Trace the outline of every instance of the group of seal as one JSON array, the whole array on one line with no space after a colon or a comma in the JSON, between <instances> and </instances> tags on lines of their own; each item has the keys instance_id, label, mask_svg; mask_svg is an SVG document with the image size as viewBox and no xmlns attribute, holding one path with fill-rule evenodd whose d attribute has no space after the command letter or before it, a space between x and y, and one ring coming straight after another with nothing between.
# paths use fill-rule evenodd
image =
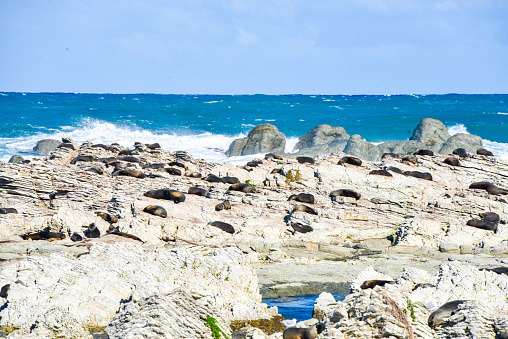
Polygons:
<instances>
[{"instance_id":1,"label":"group of seal","mask_svg":"<svg viewBox=\"0 0 508 339\"><path fill-rule=\"evenodd\" d=\"M499 214L492 212L479 213L480 219L470 219L467 223L468 226L471 226L486 230L497 231L498 224L500 220Z\"/></svg>"}]
</instances>

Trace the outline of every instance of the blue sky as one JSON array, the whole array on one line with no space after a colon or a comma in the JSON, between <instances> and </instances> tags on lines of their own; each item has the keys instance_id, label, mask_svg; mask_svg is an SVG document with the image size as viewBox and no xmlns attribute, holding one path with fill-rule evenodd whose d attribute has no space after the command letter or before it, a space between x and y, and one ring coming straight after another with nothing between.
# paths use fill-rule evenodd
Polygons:
<instances>
[{"instance_id":1,"label":"blue sky","mask_svg":"<svg viewBox=\"0 0 508 339\"><path fill-rule=\"evenodd\" d=\"M508 0L261 0L214 0L210 1L190 0L0 0L0 91L53 92L213 94L357 94L508 93Z\"/></svg>"}]
</instances>

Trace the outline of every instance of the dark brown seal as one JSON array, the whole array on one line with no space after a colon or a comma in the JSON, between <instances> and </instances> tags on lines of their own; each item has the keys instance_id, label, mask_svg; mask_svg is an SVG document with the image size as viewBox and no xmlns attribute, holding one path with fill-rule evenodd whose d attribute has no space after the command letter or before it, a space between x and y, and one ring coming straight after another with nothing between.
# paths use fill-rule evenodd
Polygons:
<instances>
[{"instance_id":1,"label":"dark brown seal","mask_svg":"<svg viewBox=\"0 0 508 339\"><path fill-rule=\"evenodd\" d=\"M338 163L339 165L344 164L349 164L357 166L361 166L362 165L362 161L358 158L350 156L344 156L344 157L340 159Z\"/></svg>"},{"instance_id":2,"label":"dark brown seal","mask_svg":"<svg viewBox=\"0 0 508 339\"><path fill-rule=\"evenodd\" d=\"M118 218L108 213L102 212L98 211L100 212L96 212L96 215L100 217L104 220L110 223L114 223L118 222Z\"/></svg>"},{"instance_id":3,"label":"dark brown seal","mask_svg":"<svg viewBox=\"0 0 508 339\"><path fill-rule=\"evenodd\" d=\"M181 192L176 190L168 189L157 189L155 190L151 190L147 192L144 193L144 197L145 196L153 198L158 199L172 200L175 204L177 203L184 202L185 200L185 195Z\"/></svg>"},{"instance_id":4,"label":"dark brown seal","mask_svg":"<svg viewBox=\"0 0 508 339\"><path fill-rule=\"evenodd\" d=\"M10 289L11 284L7 284L3 286L2 287L0 290L0 297L5 298L7 298L9 289Z\"/></svg>"},{"instance_id":5,"label":"dark brown seal","mask_svg":"<svg viewBox=\"0 0 508 339\"><path fill-rule=\"evenodd\" d=\"M229 201L225 200L224 201L216 205L215 208L216 211L227 210L231 209L231 203Z\"/></svg>"},{"instance_id":6,"label":"dark brown seal","mask_svg":"<svg viewBox=\"0 0 508 339\"><path fill-rule=\"evenodd\" d=\"M500 221L500 217L497 213L493 212L484 212L479 214L481 220L484 220L492 222L498 222Z\"/></svg>"},{"instance_id":7,"label":"dark brown seal","mask_svg":"<svg viewBox=\"0 0 508 339\"><path fill-rule=\"evenodd\" d=\"M65 239L66 237L64 233L60 232L52 232L48 230L43 230L43 231L32 233L27 233L20 236L25 240L31 239L32 240L56 240Z\"/></svg>"},{"instance_id":8,"label":"dark brown seal","mask_svg":"<svg viewBox=\"0 0 508 339\"><path fill-rule=\"evenodd\" d=\"M70 161L70 164L76 164L78 162L92 162L94 161L94 157L92 156L78 156L74 158Z\"/></svg>"},{"instance_id":9,"label":"dark brown seal","mask_svg":"<svg viewBox=\"0 0 508 339\"><path fill-rule=\"evenodd\" d=\"M195 178L200 178L202 177L201 173L197 172L187 172L186 171L185 176Z\"/></svg>"},{"instance_id":10,"label":"dark brown seal","mask_svg":"<svg viewBox=\"0 0 508 339\"><path fill-rule=\"evenodd\" d=\"M468 155L467 151L463 148L458 148L454 150L453 150L452 154L457 155L462 158L467 158L468 156Z\"/></svg>"},{"instance_id":11,"label":"dark brown seal","mask_svg":"<svg viewBox=\"0 0 508 339\"><path fill-rule=\"evenodd\" d=\"M145 144L146 147L152 150L161 148L160 144L158 143L153 143L151 144Z\"/></svg>"},{"instance_id":12,"label":"dark brown seal","mask_svg":"<svg viewBox=\"0 0 508 339\"><path fill-rule=\"evenodd\" d=\"M508 190L501 188L497 187L497 186L489 182L474 182L476 183L472 183L469 187L471 189L481 189L486 190L489 194L496 195L504 195L508 194Z\"/></svg>"},{"instance_id":13,"label":"dark brown seal","mask_svg":"<svg viewBox=\"0 0 508 339\"><path fill-rule=\"evenodd\" d=\"M118 160L127 162L138 163L140 162L140 159L132 156L121 156L117 157Z\"/></svg>"},{"instance_id":14,"label":"dark brown seal","mask_svg":"<svg viewBox=\"0 0 508 339\"><path fill-rule=\"evenodd\" d=\"M318 215L318 212L314 209L306 205L300 204L294 206L293 211L298 211L307 213L311 214Z\"/></svg>"},{"instance_id":15,"label":"dark brown seal","mask_svg":"<svg viewBox=\"0 0 508 339\"><path fill-rule=\"evenodd\" d=\"M102 144L94 144L90 147L95 148L101 148L105 150L114 152L115 150L114 148L108 145Z\"/></svg>"},{"instance_id":16,"label":"dark brown seal","mask_svg":"<svg viewBox=\"0 0 508 339\"><path fill-rule=\"evenodd\" d=\"M413 155L406 155L402 157L402 162L406 162L414 164L418 164L418 159Z\"/></svg>"},{"instance_id":17,"label":"dark brown seal","mask_svg":"<svg viewBox=\"0 0 508 339\"><path fill-rule=\"evenodd\" d=\"M208 191L202 188L196 187L190 187L188 190L188 194L194 194L199 196L203 196L206 197L208 193Z\"/></svg>"},{"instance_id":18,"label":"dark brown seal","mask_svg":"<svg viewBox=\"0 0 508 339\"><path fill-rule=\"evenodd\" d=\"M297 195L294 194L292 195L288 198L288 201L294 200L300 202L309 203L314 204L315 200L313 195L311 194L305 193L301 193Z\"/></svg>"},{"instance_id":19,"label":"dark brown seal","mask_svg":"<svg viewBox=\"0 0 508 339\"><path fill-rule=\"evenodd\" d=\"M478 150L477 148L477 154L480 155L489 156L493 156L493 153L492 152L487 150L483 148L479 148Z\"/></svg>"},{"instance_id":20,"label":"dark brown seal","mask_svg":"<svg viewBox=\"0 0 508 339\"><path fill-rule=\"evenodd\" d=\"M255 193L257 192L255 188L247 184L242 183L238 183L230 186L229 189L230 190L238 191L246 193Z\"/></svg>"},{"instance_id":21,"label":"dark brown seal","mask_svg":"<svg viewBox=\"0 0 508 339\"><path fill-rule=\"evenodd\" d=\"M169 167L171 168L164 168L164 172L165 171L168 173L172 175L181 176L182 174L182 173L180 169Z\"/></svg>"},{"instance_id":22,"label":"dark brown seal","mask_svg":"<svg viewBox=\"0 0 508 339\"><path fill-rule=\"evenodd\" d=\"M445 158L444 163L445 163L451 166L460 166L460 163L458 159L452 156Z\"/></svg>"},{"instance_id":23,"label":"dark brown seal","mask_svg":"<svg viewBox=\"0 0 508 339\"><path fill-rule=\"evenodd\" d=\"M186 170L187 170L187 166L184 164L180 162L172 161L167 163L169 167L170 166L174 166L184 168Z\"/></svg>"},{"instance_id":24,"label":"dark brown seal","mask_svg":"<svg viewBox=\"0 0 508 339\"><path fill-rule=\"evenodd\" d=\"M291 226L294 230L295 231L301 233L305 233L312 232L313 230L313 228L311 226L307 225L297 222L293 222L292 221Z\"/></svg>"},{"instance_id":25,"label":"dark brown seal","mask_svg":"<svg viewBox=\"0 0 508 339\"><path fill-rule=\"evenodd\" d=\"M82 241L83 239L83 237L79 234L76 232L75 232L71 235L70 239L74 242L78 241Z\"/></svg>"},{"instance_id":26,"label":"dark brown seal","mask_svg":"<svg viewBox=\"0 0 508 339\"><path fill-rule=\"evenodd\" d=\"M336 197L338 196L349 197L356 198L354 199L358 200L361 198L361 194L356 192L356 191L348 189L338 189L340 190L335 190L331 192L329 196L331 197L332 201L336 201Z\"/></svg>"},{"instance_id":27,"label":"dark brown seal","mask_svg":"<svg viewBox=\"0 0 508 339\"><path fill-rule=\"evenodd\" d=\"M137 178L141 179L145 178L145 174L143 172L136 170L124 169L120 169L122 170L118 170L112 173L112 176L128 176Z\"/></svg>"},{"instance_id":28,"label":"dark brown seal","mask_svg":"<svg viewBox=\"0 0 508 339\"><path fill-rule=\"evenodd\" d=\"M398 173L399 174L403 174L403 171L398 168L393 166L390 166L386 168L388 170L392 172Z\"/></svg>"},{"instance_id":29,"label":"dark brown seal","mask_svg":"<svg viewBox=\"0 0 508 339\"><path fill-rule=\"evenodd\" d=\"M378 175L391 177L393 176L389 171L385 170L373 170L369 172L369 175Z\"/></svg>"},{"instance_id":30,"label":"dark brown seal","mask_svg":"<svg viewBox=\"0 0 508 339\"><path fill-rule=\"evenodd\" d=\"M414 154L414 155L425 156L434 156L434 152L432 150L424 149L418 149Z\"/></svg>"},{"instance_id":31,"label":"dark brown seal","mask_svg":"<svg viewBox=\"0 0 508 339\"><path fill-rule=\"evenodd\" d=\"M223 179L213 174L206 175L208 176L203 179L204 180L210 182L224 182Z\"/></svg>"},{"instance_id":32,"label":"dark brown seal","mask_svg":"<svg viewBox=\"0 0 508 339\"><path fill-rule=\"evenodd\" d=\"M390 158L400 158L400 155L395 153L383 153L382 157L381 158L381 159Z\"/></svg>"},{"instance_id":33,"label":"dark brown seal","mask_svg":"<svg viewBox=\"0 0 508 339\"><path fill-rule=\"evenodd\" d=\"M361 286L362 289L371 289L375 287L375 286L379 286L383 287L387 284L393 284L396 282L392 280L366 280L368 281L364 281Z\"/></svg>"},{"instance_id":34,"label":"dark brown seal","mask_svg":"<svg viewBox=\"0 0 508 339\"><path fill-rule=\"evenodd\" d=\"M472 219L467 222L468 227L469 226L472 226L478 228L486 230L495 231L497 230L498 224L497 222L493 222L485 220L473 219Z\"/></svg>"},{"instance_id":35,"label":"dark brown seal","mask_svg":"<svg viewBox=\"0 0 508 339\"><path fill-rule=\"evenodd\" d=\"M120 155L124 155L128 156L137 155L139 154L139 151L136 149L130 150L126 149L128 150L122 150L117 154ZM127 161L129 160L124 160Z\"/></svg>"},{"instance_id":36,"label":"dark brown seal","mask_svg":"<svg viewBox=\"0 0 508 339\"><path fill-rule=\"evenodd\" d=\"M84 235L89 238L99 238L101 234L99 229L98 229L94 223L93 223L88 226L88 228L84 231Z\"/></svg>"},{"instance_id":37,"label":"dark brown seal","mask_svg":"<svg viewBox=\"0 0 508 339\"><path fill-rule=\"evenodd\" d=\"M235 184L240 183L240 180L236 177L231 177L227 176L229 177L223 177L222 179L224 183L231 184Z\"/></svg>"},{"instance_id":38,"label":"dark brown seal","mask_svg":"<svg viewBox=\"0 0 508 339\"><path fill-rule=\"evenodd\" d=\"M431 174L426 172L412 171L406 171L403 173L407 176L409 176L421 179L432 181L433 179Z\"/></svg>"},{"instance_id":39,"label":"dark brown seal","mask_svg":"<svg viewBox=\"0 0 508 339\"><path fill-rule=\"evenodd\" d=\"M218 228L228 233L233 234L234 234L235 231L233 226L227 223L220 221L216 221L208 223L210 225Z\"/></svg>"},{"instance_id":40,"label":"dark brown seal","mask_svg":"<svg viewBox=\"0 0 508 339\"><path fill-rule=\"evenodd\" d=\"M442 323L444 319L450 317L460 304L461 304L469 300L454 300L444 304L432 313L430 315L428 319L428 325L433 329Z\"/></svg>"},{"instance_id":41,"label":"dark brown seal","mask_svg":"<svg viewBox=\"0 0 508 339\"><path fill-rule=\"evenodd\" d=\"M149 164L145 166L141 166L144 168L159 169L165 168L164 167L167 165L164 163L151 163L153 164Z\"/></svg>"},{"instance_id":42,"label":"dark brown seal","mask_svg":"<svg viewBox=\"0 0 508 339\"><path fill-rule=\"evenodd\" d=\"M273 159L277 160L281 160L283 159L282 156L271 153L267 153L264 158L266 160L273 160Z\"/></svg>"},{"instance_id":43,"label":"dark brown seal","mask_svg":"<svg viewBox=\"0 0 508 339\"><path fill-rule=\"evenodd\" d=\"M260 161L250 161L246 163L246 166L249 167L256 167L260 165L261 164L263 163Z\"/></svg>"},{"instance_id":44,"label":"dark brown seal","mask_svg":"<svg viewBox=\"0 0 508 339\"><path fill-rule=\"evenodd\" d=\"M301 156L300 156L296 158L297 162L302 164L305 163L315 164L315 159L311 157Z\"/></svg>"},{"instance_id":45,"label":"dark brown seal","mask_svg":"<svg viewBox=\"0 0 508 339\"><path fill-rule=\"evenodd\" d=\"M494 272L498 274L501 274L508 275L508 267L498 267L494 268L484 268L480 270L483 270L490 271Z\"/></svg>"},{"instance_id":46,"label":"dark brown seal","mask_svg":"<svg viewBox=\"0 0 508 339\"><path fill-rule=\"evenodd\" d=\"M167 212L162 206L156 205L149 205L144 208L143 211L160 217L165 218L167 217Z\"/></svg>"},{"instance_id":47,"label":"dark brown seal","mask_svg":"<svg viewBox=\"0 0 508 339\"><path fill-rule=\"evenodd\" d=\"M309 328L304 328L290 327L284 330L283 335L283 339L316 339L318 335L318 331L317 328L318 324L314 324Z\"/></svg>"},{"instance_id":48,"label":"dark brown seal","mask_svg":"<svg viewBox=\"0 0 508 339\"><path fill-rule=\"evenodd\" d=\"M11 208L5 207L4 208L0 208L0 214L7 214L14 213L14 214L18 213L16 209L15 208Z\"/></svg>"},{"instance_id":49,"label":"dark brown seal","mask_svg":"<svg viewBox=\"0 0 508 339\"><path fill-rule=\"evenodd\" d=\"M106 158L98 158L97 161L102 163L106 164L106 167L118 161L119 160L115 157L108 157Z\"/></svg>"},{"instance_id":50,"label":"dark brown seal","mask_svg":"<svg viewBox=\"0 0 508 339\"><path fill-rule=\"evenodd\" d=\"M111 234L115 235L120 236L138 241L139 241L142 243L144 243L145 242L138 237L134 235L128 233L122 232L116 229L113 230L109 231L108 230L107 234Z\"/></svg>"}]
</instances>

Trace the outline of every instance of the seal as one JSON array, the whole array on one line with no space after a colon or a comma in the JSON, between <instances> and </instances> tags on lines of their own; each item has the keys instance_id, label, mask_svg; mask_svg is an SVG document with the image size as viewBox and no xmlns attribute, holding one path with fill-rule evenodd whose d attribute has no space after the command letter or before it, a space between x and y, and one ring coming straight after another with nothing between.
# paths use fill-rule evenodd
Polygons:
<instances>
[{"instance_id":1,"label":"seal","mask_svg":"<svg viewBox=\"0 0 508 339\"><path fill-rule=\"evenodd\" d=\"M117 160L128 162L137 163L141 162L140 161L140 159L132 156L120 156L116 158L118 159Z\"/></svg>"},{"instance_id":2,"label":"seal","mask_svg":"<svg viewBox=\"0 0 508 339\"><path fill-rule=\"evenodd\" d=\"M104 220L110 223L114 223L118 222L118 218L108 213L102 212L98 211L100 212L96 212L96 215L100 217Z\"/></svg>"},{"instance_id":3,"label":"seal","mask_svg":"<svg viewBox=\"0 0 508 339\"><path fill-rule=\"evenodd\" d=\"M412 291L414 291L419 288L433 288L437 287L433 284L429 283L420 283L416 284L413 288Z\"/></svg>"},{"instance_id":4,"label":"seal","mask_svg":"<svg viewBox=\"0 0 508 339\"><path fill-rule=\"evenodd\" d=\"M432 150L424 149L420 149L413 153L413 155L426 156L434 156L434 152Z\"/></svg>"},{"instance_id":5,"label":"seal","mask_svg":"<svg viewBox=\"0 0 508 339\"><path fill-rule=\"evenodd\" d=\"M300 204L294 206L293 211L298 211L307 213L311 214L318 215L318 212L314 209L306 205Z\"/></svg>"},{"instance_id":6,"label":"seal","mask_svg":"<svg viewBox=\"0 0 508 339\"><path fill-rule=\"evenodd\" d=\"M250 161L246 163L246 166L249 167L256 167L260 165L261 164L263 163L260 161Z\"/></svg>"},{"instance_id":7,"label":"seal","mask_svg":"<svg viewBox=\"0 0 508 339\"><path fill-rule=\"evenodd\" d=\"M508 194L508 190L501 188L500 188L493 184L489 182L474 182L468 187L471 189L481 189L486 190L489 194L496 195L504 195Z\"/></svg>"},{"instance_id":8,"label":"seal","mask_svg":"<svg viewBox=\"0 0 508 339\"><path fill-rule=\"evenodd\" d=\"M238 191L246 193L257 193L255 187L253 187L247 184L242 183L238 183L230 186L229 189L230 190Z\"/></svg>"},{"instance_id":9,"label":"seal","mask_svg":"<svg viewBox=\"0 0 508 339\"><path fill-rule=\"evenodd\" d=\"M418 164L418 159L413 155L406 155L402 157L402 162L406 162L414 164Z\"/></svg>"},{"instance_id":10,"label":"seal","mask_svg":"<svg viewBox=\"0 0 508 339\"><path fill-rule=\"evenodd\" d=\"M151 144L145 144L146 147L152 150L161 148L160 144L158 143L153 143Z\"/></svg>"},{"instance_id":11,"label":"seal","mask_svg":"<svg viewBox=\"0 0 508 339\"><path fill-rule=\"evenodd\" d=\"M25 240L29 240L27 239L36 240L56 240L65 239L66 237L64 233L60 232L52 232L49 229L34 233L28 233L20 236Z\"/></svg>"},{"instance_id":12,"label":"seal","mask_svg":"<svg viewBox=\"0 0 508 339\"><path fill-rule=\"evenodd\" d=\"M167 165L169 166L173 166L180 167L186 170L187 170L187 166L184 164L180 162L172 161L173 162L168 162Z\"/></svg>"},{"instance_id":13,"label":"seal","mask_svg":"<svg viewBox=\"0 0 508 339\"><path fill-rule=\"evenodd\" d=\"M283 160L282 156L271 153L267 153L264 158L266 160L274 160L272 159L279 160Z\"/></svg>"},{"instance_id":14,"label":"seal","mask_svg":"<svg viewBox=\"0 0 508 339\"><path fill-rule=\"evenodd\" d=\"M90 147L95 148L101 148L105 150L115 152L116 150L112 147L108 145L102 144L94 144Z\"/></svg>"},{"instance_id":15,"label":"seal","mask_svg":"<svg viewBox=\"0 0 508 339\"><path fill-rule=\"evenodd\" d=\"M181 192L176 190L168 189L157 189L155 190L151 190L147 192L144 193L144 196L150 197L152 198L159 199L172 200L175 204L186 201L185 200L185 195Z\"/></svg>"},{"instance_id":16,"label":"seal","mask_svg":"<svg viewBox=\"0 0 508 339\"><path fill-rule=\"evenodd\" d=\"M189 187L188 192L188 194L194 194L199 196L203 196L206 197L208 193L208 191L202 188L196 187Z\"/></svg>"},{"instance_id":17,"label":"seal","mask_svg":"<svg viewBox=\"0 0 508 339\"><path fill-rule=\"evenodd\" d=\"M345 164L345 163L357 166L361 166L362 165L362 161L358 158L350 156L344 156L339 160L338 165Z\"/></svg>"},{"instance_id":18,"label":"seal","mask_svg":"<svg viewBox=\"0 0 508 339\"><path fill-rule=\"evenodd\" d=\"M309 328L303 328L291 327L284 330L283 335L283 339L313 339L317 338L318 334L318 332L317 328L318 324L314 324Z\"/></svg>"},{"instance_id":19,"label":"seal","mask_svg":"<svg viewBox=\"0 0 508 339\"><path fill-rule=\"evenodd\" d=\"M205 181L212 182L222 182L222 183L224 182L223 179L213 174L208 174L210 175L206 175L208 176L204 178Z\"/></svg>"},{"instance_id":20,"label":"seal","mask_svg":"<svg viewBox=\"0 0 508 339\"><path fill-rule=\"evenodd\" d=\"M88 228L84 231L84 235L89 238L99 238L100 236L100 230L96 227L97 226L93 223L88 226Z\"/></svg>"},{"instance_id":21,"label":"seal","mask_svg":"<svg viewBox=\"0 0 508 339\"><path fill-rule=\"evenodd\" d=\"M463 148L458 148L454 150L453 149L452 154L457 155L462 158L467 158L468 156L468 155L467 151Z\"/></svg>"},{"instance_id":22,"label":"seal","mask_svg":"<svg viewBox=\"0 0 508 339\"><path fill-rule=\"evenodd\" d=\"M500 220L500 218L498 214L494 212L484 212L479 214L481 220L484 220L492 222L499 222Z\"/></svg>"},{"instance_id":23,"label":"seal","mask_svg":"<svg viewBox=\"0 0 508 339\"><path fill-rule=\"evenodd\" d=\"M92 156L78 156L74 158L70 161L70 164L76 164L78 162L92 162L94 161L94 157Z\"/></svg>"},{"instance_id":24,"label":"seal","mask_svg":"<svg viewBox=\"0 0 508 339\"><path fill-rule=\"evenodd\" d=\"M300 156L296 158L297 162L302 164L305 163L315 164L315 159L311 157L301 156Z\"/></svg>"},{"instance_id":25,"label":"seal","mask_svg":"<svg viewBox=\"0 0 508 339\"><path fill-rule=\"evenodd\" d=\"M207 224L210 225L214 227L216 227L228 233L233 234L234 234L235 231L233 226L227 223L220 221L214 221Z\"/></svg>"},{"instance_id":26,"label":"seal","mask_svg":"<svg viewBox=\"0 0 508 339\"><path fill-rule=\"evenodd\" d=\"M240 180L236 177L231 177L227 176L229 177L223 177L222 179L224 183L231 184L235 184L240 183Z\"/></svg>"},{"instance_id":27,"label":"seal","mask_svg":"<svg viewBox=\"0 0 508 339\"><path fill-rule=\"evenodd\" d=\"M7 214L14 213L14 214L18 213L16 209L15 208L11 208L5 207L4 208L0 208L0 214Z\"/></svg>"},{"instance_id":28,"label":"seal","mask_svg":"<svg viewBox=\"0 0 508 339\"><path fill-rule=\"evenodd\" d=\"M508 267L498 267L494 268L484 268L480 270L484 270L494 272L498 274L501 274L508 275Z\"/></svg>"},{"instance_id":29,"label":"seal","mask_svg":"<svg viewBox=\"0 0 508 339\"><path fill-rule=\"evenodd\" d=\"M426 172L412 171L406 171L403 173L407 176L409 176L421 179L432 181L433 179L431 174Z\"/></svg>"},{"instance_id":30,"label":"seal","mask_svg":"<svg viewBox=\"0 0 508 339\"><path fill-rule=\"evenodd\" d=\"M311 226L307 225L297 222L292 222L291 225L295 232L304 233L312 232L313 230L313 228Z\"/></svg>"},{"instance_id":31,"label":"seal","mask_svg":"<svg viewBox=\"0 0 508 339\"><path fill-rule=\"evenodd\" d=\"M392 177L393 175L389 172L388 171L383 169L384 170L373 170L368 173L370 175L379 175L383 176Z\"/></svg>"},{"instance_id":32,"label":"seal","mask_svg":"<svg viewBox=\"0 0 508 339\"><path fill-rule=\"evenodd\" d=\"M106 167L118 161L119 160L115 157L108 157L106 158L98 158L97 161L102 163L106 164Z\"/></svg>"},{"instance_id":33,"label":"seal","mask_svg":"<svg viewBox=\"0 0 508 339\"><path fill-rule=\"evenodd\" d=\"M361 286L362 289L371 289L375 287L375 286L379 286L383 287L387 284L395 284L395 281L391 280L367 280L363 282Z\"/></svg>"},{"instance_id":34,"label":"seal","mask_svg":"<svg viewBox=\"0 0 508 339\"><path fill-rule=\"evenodd\" d=\"M428 319L428 325L433 329L442 323L444 319L450 317L457 307L468 300L454 300L444 304L432 313L430 315Z\"/></svg>"},{"instance_id":35,"label":"seal","mask_svg":"<svg viewBox=\"0 0 508 339\"><path fill-rule=\"evenodd\" d=\"M167 217L167 212L162 206L156 205L147 205L143 210L143 211L160 217L165 218Z\"/></svg>"},{"instance_id":36,"label":"seal","mask_svg":"<svg viewBox=\"0 0 508 339\"><path fill-rule=\"evenodd\" d=\"M335 190L331 192L329 196L331 197L332 201L336 201L336 197L338 196L349 197L356 198L354 199L358 200L361 198L361 194L356 192L356 191L348 189L338 189L340 190Z\"/></svg>"},{"instance_id":37,"label":"seal","mask_svg":"<svg viewBox=\"0 0 508 339\"><path fill-rule=\"evenodd\" d=\"M130 150L126 149L128 150L122 150L117 154L120 155L127 155L125 156L139 155L139 151L136 149Z\"/></svg>"},{"instance_id":38,"label":"seal","mask_svg":"<svg viewBox=\"0 0 508 339\"><path fill-rule=\"evenodd\" d=\"M403 174L402 170L399 169L399 168L392 166L390 166L386 168L388 170L392 172L398 173L399 174Z\"/></svg>"},{"instance_id":39,"label":"seal","mask_svg":"<svg viewBox=\"0 0 508 339\"><path fill-rule=\"evenodd\" d=\"M142 165L142 168L159 169L160 169L164 168L166 164L164 163L151 163L153 164L146 165Z\"/></svg>"},{"instance_id":40,"label":"seal","mask_svg":"<svg viewBox=\"0 0 508 339\"><path fill-rule=\"evenodd\" d=\"M186 171L185 176L195 178L200 178L202 177L201 173L197 172L187 172Z\"/></svg>"},{"instance_id":41,"label":"seal","mask_svg":"<svg viewBox=\"0 0 508 339\"><path fill-rule=\"evenodd\" d=\"M301 193L297 195L294 194L292 195L288 198L288 201L294 200L300 202L309 203L314 204L315 200L313 194Z\"/></svg>"},{"instance_id":42,"label":"seal","mask_svg":"<svg viewBox=\"0 0 508 339\"><path fill-rule=\"evenodd\" d=\"M141 243L145 243L140 238L134 235L119 231L120 230L115 229L114 230L108 231L107 234L111 234L124 237L138 241L140 241Z\"/></svg>"},{"instance_id":43,"label":"seal","mask_svg":"<svg viewBox=\"0 0 508 339\"><path fill-rule=\"evenodd\" d=\"M482 229L487 230L496 231L498 226L498 223L485 220L473 219L472 219L468 221L466 225L471 226Z\"/></svg>"},{"instance_id":44,"label":"seal","mask_svg":"<svg viewBox=\"0 0 508 339\"><path fill-rule=\"evenodd\" d=\"M145 174L143 172L136 170L125 169L121 169L112 173L112 176L129 176L141 179L145 178Z\"/></svg>"},{"instance_id":45,"label":"seal","mask_svg":"<svg viewBox=\"0 0 508 339\"><path fill-rule=\"evenodd\" d=\"M383 156L382 154L381 159L390 158L400 158L399 154L393 153L383 153Z\"/></svg>"},{"instance_id":46,"label":"seal","mask_svg":"<svg viewBox=\"0 0 508 339\"><path fill-rule=\"evenodd\" d=\"M231 203L229 201L225 200L224 201L220 203L215 206L215 210L218 211L231 209Z\"/></svg>"},{"instance_id":47,"label":"seal","mask_svg":"<svg viewBox=\"0 0 508 339\"><path fill-rule=\"evenodd\" d=\"M0 290L0 297L5 298L7 298L9 289L10 289L11 284L7 284L3 286L2 286Z\"/></svg>"},{"instance_id":48,"label":"seal","mask_svg":"<svg viewBox=\"0 0 508 339\"><path fill-rule=\"evenodd\" d=\"M171 168L164 168L164 172L165 171L170 174L172 175L181 176L182 174L181 170L178 170L180 169L169 167Z\"/></svg>"},{"instance_id":49,"label":"seal","mask_svg":"<svg viewBox=\"0 0 508 339\"><path fill-rule=\"evenodd\" d=\"M78 241L82 241L83 239L83 237L79 234L76 232L75 232L71 235L70 239L74 242Z\"/></svg>"},{"instance_id":50,"label":"seal","mask_svg":"<svg viewBox=\"0 0 508 339\"><path fill-rule=\"evenodd\" d=\"M489 156L493 156L493 153L492 152L487 150L484 148L479 148L476 153L479 155Z\"/></svg>"},{"instance_id":51,"label":"seal","mask_svg":"<svg viewBox=\"0 0 508 339\"><path fill-rule=\"evenodd\" d=\"M452 156L445 158L444 163L445 163L451 166L461 166L459 160L456 158Z\"/></svg>"}]
</instances>

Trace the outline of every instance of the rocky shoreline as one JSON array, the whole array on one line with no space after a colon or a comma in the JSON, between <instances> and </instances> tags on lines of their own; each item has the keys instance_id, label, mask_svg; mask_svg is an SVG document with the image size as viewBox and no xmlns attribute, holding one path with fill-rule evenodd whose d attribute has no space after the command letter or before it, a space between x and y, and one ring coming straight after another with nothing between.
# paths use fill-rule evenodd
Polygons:
<instances>
[{"instance_id":1,"label":"rocky shoreline","mask_svg":"<svg viewBox=\"0 0 508 339\"><path fill-rule=\"evenodd\" d=\"M315 309L324 327L318 338L443 338L451 336L469 338L505 338L508 329L507 310L507 276L479 269L508 266L508 196L508 163L476 151L482 144L475 136L467 137L474 152L460 143L452 145L466 149L467 156L451 155L451 137L435 137L444 131L422 121L412 134L418 139L402 142L386 150L393 155L380 157L380 144L375 157L368 156L371 149L354 142L357 138L349 137L344 149L317 158L319 147L328 152L337 140L306 147L316 152L293 155L271 154L243 165L208 163L182 151L168 152L153 144L136 143L131 151L118 145L95 145L90 142L77 143L65 138L49 156L26 163L0 163L0 288L0 330L10 338L106 338L213 338L213 329L233 338L282 338L283 327L262 331L253 328L237 330L238 324L258 326L260 318L278 323L277 310L263 305L260 298L342 291L351 292L343 302L336 302L323 295ZM438 306L452 299L474 300L449 319L446 325L431 329L426 322L432 308L425 307L433 299ZM394 280L395 284L366 289L358 288L362 281L374 279ZM263 139L241 142L263 152ZM440 151L448 143L446 154L417 151L435 145ZM486 212L493 212L501 218L496 221L481 220ZM424 291L410 290L420 283L431 284ZM471 317L467 314L479 314L488 308L485 318ZM408 299L415 311L408 316ZM266 152L278 151L275 142ZM450 165L450 155L459 162Z\"/></svg>"}]
</instances>

